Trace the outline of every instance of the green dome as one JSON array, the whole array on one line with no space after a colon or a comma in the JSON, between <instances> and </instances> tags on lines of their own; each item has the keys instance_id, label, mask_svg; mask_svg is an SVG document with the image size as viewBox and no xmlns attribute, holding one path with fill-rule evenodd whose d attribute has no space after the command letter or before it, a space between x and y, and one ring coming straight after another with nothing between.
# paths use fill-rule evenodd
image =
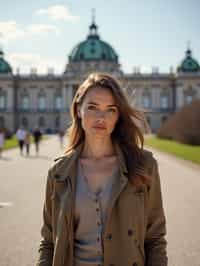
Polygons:
<instances>
[{"instance_id":1,"label":"green dome","mask_svg":"<svg viewBox=\"0 0 200 266\"><path fill-rule=\"evenodd\" d=\"M4 56L4 54L2 50L0 50L0 74L3 74L12 73L12 69L8 62L3 58Z\"/></svg>"},{"instance_id":2,"label":"green dome","mask_svg":"<svg viewBox=\"0 0 200 266\"><path fill-rule=\"evenodd\" d=\"M91 61L98 61L102 60L111 62L118 63L118 57L113 48L107 43L101 40L100 39L99 35L97 33L97 27L95 23L93 22L90 27L90 32L86 40L80 43L76 46L74 48L69 56L69 62Z\"/></svg>"},{"instance_id":3,"label":"green dome","mask_svg":"<svg viewBox=\"0 0 200 266\"><path fill-rule=\"evenodd\" d=\"M186 52L186 56L184 60L183 60L181 64L178 68L178 72L196 72L200 71L200 67L198 62L192 57L192 53L190 49L189 48Z\"/></svg>"}]
</instances>

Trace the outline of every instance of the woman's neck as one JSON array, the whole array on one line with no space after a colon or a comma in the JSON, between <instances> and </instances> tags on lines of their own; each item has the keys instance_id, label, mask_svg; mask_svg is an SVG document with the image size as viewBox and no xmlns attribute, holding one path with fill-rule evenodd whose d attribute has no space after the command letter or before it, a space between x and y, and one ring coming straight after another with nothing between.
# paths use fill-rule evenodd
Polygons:
<instances>
[{"instance_id":1,"label":"woman's neck","mask_svg":"<svg viewBox=\"0 0 200 266\"><path fill-rule=\"evenodd\" d=\"M114 147L111 139L99 139L93 140L86 138L83 149L82 153L82 157L96 160L101 159L107 156L113 156L115 153Z\"/></svg>"}]
</instances>

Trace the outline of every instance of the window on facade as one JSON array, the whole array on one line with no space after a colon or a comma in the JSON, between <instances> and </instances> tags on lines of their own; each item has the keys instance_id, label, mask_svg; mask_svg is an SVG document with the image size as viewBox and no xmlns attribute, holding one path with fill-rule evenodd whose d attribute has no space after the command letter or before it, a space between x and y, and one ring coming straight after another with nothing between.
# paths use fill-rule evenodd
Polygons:
<instances>
[{"instance_id":1,"label":"window on facade","mask_svg":"<svg viewBox=\"0 0 200 266\"><path fill-rule=\"evenodd\" d=\"M149 108L151 104L150 97L149 95L143 95L142 98L142 106L145 108Z\"/></svg>"},{"instance_id":2,"label":"window on facade","mask_svg":"<svg viewBox=\"0 0 200 266\"><path fill-rule=\"evenodd\" d=\"M72 90L73 98L78 88L78 85L73 85L73 92Z\"/></svg>"},{"instance_id":3,"label":"window on facade","mask_svg":"<svg viewBox=\"0 0 200 266\"><path fill-rule=\"evenodd\" d=\"M102 53L102 59L105 60L106 58L106 54L104 53Z\"/></svg>"},{"instance_id":4,"label":"window on facade","mask_svg":"<svg viewBox=\"0 0 200 266\"><path fill-rule=\"evenodd\" d=\"M151 121L150 117L147 117L146 119L148 123L149 126L151 126Z\"/></svg>"},{"instance_id":5,"label":"window on facade","mask_svg":"<svg viewBox=\"0 0 200 266\"><path fill-rule=\"evenodd\" d=\"M84 54L82 53L80 53L80 59L83 60L84 58Z\"/></svg>"},{"instance_id":6,"label":"window on facade","mask_svg":"<svg viewBox=\"0 0 200 266\"><path fill-rule=\"evenodd\" d=\"M22 110L28 110L30 106L29 107L30 101L29 100L29 96L25 95L26 96L22 96Z\"/></svg>"},{"instance_id":7,"label":"window on facade","mask_svg":"<svg viewBox=\"0 0 200 266\"><path fill-rule=\"evenodd\" d=\"M60 117L58 115L55 120L55 127L56 129L60 128Z\"/></svg>"},{"instance_id":8,"label":"window on facade","mask_svg":"<svg viewBox=\"0 0 200 266\"><path fill-rule=\"evenodd\" d=\"M167 120L167 116L163 116L162 119L162 123L163 123Z\"/></svg>"},{"instance_id":9,"label":"window on facade","mask_svg":"<svg viewBox=\"0 0 200 266\"><path fill-rule=\"evenodd\" d=\"M5 126L5 121L4 117L0 116L0 128L4 128Z\"/></svg>"},{"instance_id":10,"label":"window on facade","mask_svg":"<svg viewBox=\"0 0 200 266\"><path fill-rule=\"evenodd\" d=\"M46 97L44 95L40 95L39 97L38 108L40 111L44 111L46 108Z\"/></svg>"},{"instance_id":11,"label":"window on facade","mask_svg":"<svg viewBox=\"0 0 200 266\"><path fill-rule=\"evenodd\" d=\"M185 103L188 104L192 102L193 98L193 96L191 95L185 95Z\"/></svg>"},{"instance_id":12,"label":"window on facade","mask_svg":"<svg viewBox=\"0 0 200 266\"><path fill-rule=\"evenodd\" d=\"M166 95L161 95L160 102L162 110L163 109L167 109L169 104L168 101L168 96Z\"/></svg>"},{"instance_id":13,"label":"window on facade","mask_svg":"<svg viewBox=\"0 0 200 266\"><path fill-rule=\"evenodd\" d=\"M45 127L46 122L45 124L45 118L43 117L39 117L39 119L38 123L39 127Z\"/></svg>"},{"instance_id":14,"label":"window on facade","mask_svg":"<svg viewBox=\"0 0 200 266\"><path fill-rule=\"evenodd\" d=\"M55 109L57 110L61 110L62 108L62 97L60 96L56 96L55 101Z\"/></svg>"},{"instance_id":15,"label":"window on facade","mask_svg":"<svg viewBox=\"0 0 200 266\"><path fill-rule=\"evenodd\" d=\"M22 120L22 126L26 128L28 127L28 119L25 117L23 117Z\"/></svg>"},{"instance_id":16,"label":"window on facade","mask_svg":"<svg viewBox=\"0 0 200 266\"><path fill-rule=\"evenodd\" d=\"M2 95L0 95L0 109L5 109L6 107L6 98L4 94Z\"/></svg>"}]
</instances>

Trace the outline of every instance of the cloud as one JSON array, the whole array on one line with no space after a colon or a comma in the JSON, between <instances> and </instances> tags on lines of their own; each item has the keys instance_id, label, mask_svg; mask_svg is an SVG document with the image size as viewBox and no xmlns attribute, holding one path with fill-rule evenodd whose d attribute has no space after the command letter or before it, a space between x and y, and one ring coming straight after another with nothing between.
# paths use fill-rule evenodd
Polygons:
<instances>
[{"instance_id":1,"label":"cloud","mask_svg":"<svg viewBox=\"0 0 200 266\"><path fill-rule=\"evenodd\" d=\"M46 9L40 9L34 13L37 15L46 15L50 18L54 20L58 20L65 21L75 22L79 20L79 17L77 16L72 15L68 7L61 5L53 5L55 6L51 6Z\"/></svg>"},{"instance_id":2,"label":"cloud","mask_svg":"<svg viewBox=\"0 0 200 266\"><path fill-rule=\"evenodd\" d=\"M58 34L60 33L60 29L57 26L49 24L31 24L24 27L21 25L17 24L17 22L15 21L0 21L0 41L4 43L18 39L20 39L32 36L39 35L47 33L53 33Z\"/></svg>"},{"instance_id":3,"label":"cloud","mask_svg":"<svg viewBox=\"0 0 200 266\"><path fill-rule=\"evenodd\" d=\"M28 27L27 32L30 34L36 34L51 33L51 32L54 33L59 34L60 32L61 31L57 27L53 25L43 24L33 24Z\"/></svg>"},{"instance_id":4,"label":"cloud","mask_svg":"<svg viewBox=\"0 0 200 266\"><path fill-rule=\"evenodd\" d=\"M18 26L16 22L12 20L8 21L0 21L0 32L2 36L2 41L14 40L15 39L21 38L25 36L26 32Z\"/></svg>"},{"instance_id":5,"label":"cloud","mask_svg":"<svg viewBox=\"0 0 200 266\"><path fill-rule=\"evenodd\" d=\"M31 68L37 68L37 73L40 74L47 74L47 70L50 68L54 68L54 72L57 73L61 73L64 69L64 65L61 61L47 57L41 56L40 54L26 53L13 53L8 56L8 60L9 62L12 66L14 70L15 73L17 68L21 69L20 70L20 73L30 73Z\"/></svg>"}]
</instances>

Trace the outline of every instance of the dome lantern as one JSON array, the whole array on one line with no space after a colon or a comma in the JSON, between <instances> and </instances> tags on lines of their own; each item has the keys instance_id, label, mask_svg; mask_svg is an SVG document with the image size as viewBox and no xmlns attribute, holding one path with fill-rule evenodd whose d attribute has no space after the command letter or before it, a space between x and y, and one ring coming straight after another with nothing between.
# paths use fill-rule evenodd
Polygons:
<instances>
[{"instance_id":1,"label":"dome lantern","mask_svg":"<svg viewBox=\"0 0 200 266\"><path fill-rule=\"evenodd\" d=\"M90 26L89 27L89 31L90 29L89 33L88 38L94 37L99 38L98 33L97 34L98 27L95 22L95 9L92 9L92 22Z\"/></svg>"},{"instance_id":2,"label":"dome lantern","mask_svg":"<svg viewBox=\"0 0 200 266\"><path fill-rule=\"evenodd\" d=\"M193 58L191 49L189 48L191 47L188 47L185 53L185 57L182 61L180 65L181 66L178 66L177 70L180 74L180 72L188 73L192 73L199 72L200 70L200 66L197 60Z\"/></svg>"},{"instance_id":3,"label":"dome lantern","mask_svg":"<svg viewBox=\"0 0 200 266\"><path fill-rule=\"evenodd\" d=\"M98 27L95 21L94 9L93 8L92 18L92 22L90 26L89 27L89 33L86 39L86 40L83 41L77 44L72 50L68 57L69 61L69 63L86 62L90 61L97 62L104 61L112 63L118 64L118 56L114 50L111 45L104 41L102 41L98 33Z\"/></svg>"}]
</instances>

